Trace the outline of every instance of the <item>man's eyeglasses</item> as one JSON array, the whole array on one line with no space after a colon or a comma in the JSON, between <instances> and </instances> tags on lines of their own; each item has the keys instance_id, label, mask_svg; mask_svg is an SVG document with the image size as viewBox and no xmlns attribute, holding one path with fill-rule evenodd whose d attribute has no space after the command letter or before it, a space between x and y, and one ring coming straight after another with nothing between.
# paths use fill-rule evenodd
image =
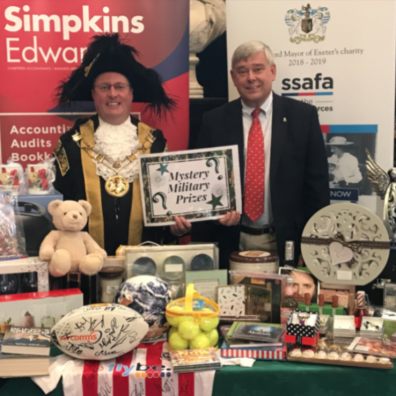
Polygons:
<instances>
[{"instance_id":1,"label":"man's eyeglasses","mask_svg":"<svg viewBox=\"0 0 396 396\"><path fill-rule=\"evenodd\" d=\"M126 91L129 87L130 85L126 83L117 83L113 84L105 83L101 83L103 84L98 84L93 87L99 91L105 93L109 92L111 90L112 86L116 92L122 92Z\"/></svg>"}]
</instances>

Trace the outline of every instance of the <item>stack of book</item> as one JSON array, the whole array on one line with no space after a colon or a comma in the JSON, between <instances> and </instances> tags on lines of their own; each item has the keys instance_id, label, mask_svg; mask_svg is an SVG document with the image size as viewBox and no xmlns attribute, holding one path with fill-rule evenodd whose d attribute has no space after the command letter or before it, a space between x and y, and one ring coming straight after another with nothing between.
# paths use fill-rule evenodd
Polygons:
<instances>
[{"instance_id":1,"label":"stack of book","mask_svg":"<svg viewBox=\"0 0 396 396\"><path fill-rule=\"evenodd\" d=\"M280 324L276 324L259 322L255 322L235 321L230 327L226 333L220 349L220 355L225 358L236 357L245 357L264 360L284 360L286 357L286 349L282 340L283 334L283 330Z\"/></svg>"},{"instance_id":2,"label":"stack of book","mask_svg":"<svg viewBox=\"0 0 396 396\"><path fill-rule=\"evenodd\" d=\"M4 335L0 337L0 377L26 377L42 375L48 375L50 362L49 356L50 354L50 330L40 328L12 327L8 329Z\"/></svg>"},{"instance_id":3,"label":"stack of book","mask_svg":"<svg viewBox=\"0 0 396 396\"><path fill-rule=\"evenodd\" d=\"M170 351L170 357L173 370L176 373L199 371L212 370L219 369L221 366L221 362L217 355L216 349L211 347L206 349L181 350L177 351Z\"/></svg>"}]
</instances>

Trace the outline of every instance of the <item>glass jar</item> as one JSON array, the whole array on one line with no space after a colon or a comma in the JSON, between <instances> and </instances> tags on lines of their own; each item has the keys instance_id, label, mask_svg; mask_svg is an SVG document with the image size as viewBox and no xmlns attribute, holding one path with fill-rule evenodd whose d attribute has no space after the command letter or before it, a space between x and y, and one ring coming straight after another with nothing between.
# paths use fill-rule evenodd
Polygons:
<instances>
[{"instance_id":1,"label":"glass jar","mask_svg":"<svg viewBox=\"0 0 396 396\"><path fill-rule=\"evenodd\" d=\"M115 297L120 285L122 282L122 276L124 272L124 268L117 266L109 266L107 267L103 267L99 273L100 279L100 301L103 303L110 303L114 302Z\"/></svg>"}]
</instances>

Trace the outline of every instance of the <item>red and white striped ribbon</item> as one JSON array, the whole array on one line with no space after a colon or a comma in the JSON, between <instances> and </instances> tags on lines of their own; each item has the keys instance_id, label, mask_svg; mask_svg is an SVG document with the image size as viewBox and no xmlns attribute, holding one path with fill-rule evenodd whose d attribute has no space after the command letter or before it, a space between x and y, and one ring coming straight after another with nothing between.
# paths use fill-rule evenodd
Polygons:
<instances>
[{"instance_id":1,"label":"red and white striped ribbon","mask_svg":"<svg viewBox=\"0 0 396 396\"><path fill-rule=\"evenodd\" d=\"M63 381L63 391L65 396L95 396L104 394L108 396L128 396L132 394L143 396L210 396L212 392L215 371L209 371L175 374L172 371L166 343L161 342L154 344L141 344L134 350L116 359L101 362L72 359L68 363L62 373Z\"/></svg>"}]
</instances>

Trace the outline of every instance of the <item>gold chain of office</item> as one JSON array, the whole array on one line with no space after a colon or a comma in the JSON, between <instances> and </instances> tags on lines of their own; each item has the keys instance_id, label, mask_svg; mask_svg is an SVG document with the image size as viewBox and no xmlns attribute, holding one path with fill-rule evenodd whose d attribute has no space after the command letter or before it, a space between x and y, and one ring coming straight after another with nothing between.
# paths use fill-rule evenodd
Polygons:
<instances>
[{"instance_id":1,"label":"gold chain of office","mask_svg":"<svg viewBox=\"0 0 396 396\"><path fill-rule=\"evenodd\" d=\"M138 155L143 152L143 144L138 145L138 149L121 160L112 161L109 157L102 153L98 152L95 148L84 142L86 144L82 147L80 144L80 148L84 150L94 162L102 164L113 172L115 174L106 179L105 184L106 192L110 195L118 198L126 195L129 190L129 183L127 178L126 178L118 173L128 165L137 159ZM81 135L78 134L72 138L78 143L81 139ZM150 146L155 139L149 138L149 142L144 143Z\"/></svg>"}]
</instances>

